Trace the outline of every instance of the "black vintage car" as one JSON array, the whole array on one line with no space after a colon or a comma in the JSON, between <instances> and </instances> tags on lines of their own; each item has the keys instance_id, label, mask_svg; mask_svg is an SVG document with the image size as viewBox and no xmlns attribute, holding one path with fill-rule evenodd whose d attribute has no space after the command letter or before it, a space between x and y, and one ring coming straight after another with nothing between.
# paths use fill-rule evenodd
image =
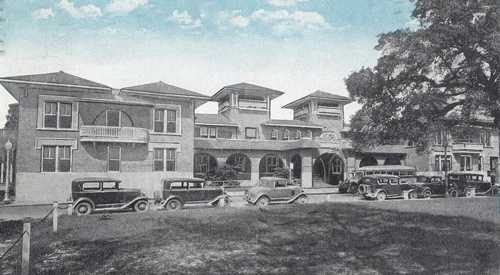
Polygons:
<instances>
[{"instance_id":1,"label":"black vintage car","mask_svg":"<svg viewBox=\"0 0 500 275\"><path fill-rule=\"evenodd\" d=\"M160 207L170 210L176 210L181 208L185 205L205 204L215 206L222 206L227 205L230 201L229 195L225 192L223 187L215 186L208 186L205 181L205 180L197 178L172 178L163 180L162 202L160 203Z\"/></svg>"},{"instance_id":2,"label":"black vintage car","mask_svg":"<svg viewBox=\"0 0 500 275\"><path fill-rule=\"evenodd\" d=\"M454 197L457 196L465 196L467 188L474 188L477 195L495 195L498 191L496 187L492 182L484 180L484 176L482 174L470 172L453 172L448 174L448 183L456 187L456 192L449 194Z\"/></svg>"},{"instance_id":3,"label":"black vintage car","mask_svg":"<svg viewBox=\"0 0 500 275\"><path fill-rule=\"evenodd\" d=\"M401 182L399 176L387 175L369 175L361 178L359 188L359 193L367 199L371 199L384 200L388 198L402 198L404 190L410 193L415 189L414 185Z\"/></svg>"},{"instance_id":4,"label":"black vintage car","mask_svg":"<svg viewBox=\"0 0 500 275\"><path fill-rule=\"evenodd\" d=\"M126 189L120 188L121 180L110 178L102 178L98 177L94 178L88 177L90 178L80 178L72 180L72 188L71 199L73 203L74 210L77 215L87 215L95 211L132 210L142 212L148 210L148 198L138 189Z\"/></svg>"},{"instance_id":5,"label":"black vintage car","mask_svg":"<svg viewBox=\"0 0 500 275\"><path fill-rule=\"evenodd\" d=\"M417 176L416 181L412 184L416 187L414 192L410 192L410 198L414 198L421 197L428 198L435 195L440 196L444 196L446 192L445 181L439 176ZM456 191L453 184L449 184L448 191L449 194L454 194Z\"/></svg>"}]
</instances>

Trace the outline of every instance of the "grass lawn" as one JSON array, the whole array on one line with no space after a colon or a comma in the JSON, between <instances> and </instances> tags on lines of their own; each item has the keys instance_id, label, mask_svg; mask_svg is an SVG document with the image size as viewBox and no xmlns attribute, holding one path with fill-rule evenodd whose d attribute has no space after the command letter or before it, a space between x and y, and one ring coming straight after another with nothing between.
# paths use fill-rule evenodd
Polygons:
<instances>
[{"instance_id":1,"label":"grass lawn","mask_svg":"<svg viewBox=\"0 0 500 275\"><path fill-rule=\"evenodd\" d=\"M333 203L274 206L263 209L253 208L193 209L174 212L160 211L151 211L145 214L123 213L111 215L111 219L101 219L102 215L93 215L86 217L61 217L59 234L52 234L50 223L33 225L32 255L33 259L32 269L35 274L260 274L395 274L399 273L424 274L455 274L459 273L490 274L500 274L500 231L498 198L476 199L439 199L433 200L372 202L363 204ZM0 269L7 274L19 272L20 248L0 264ZM12 238L22 225L11 222L0 226L0 239Z\"/></svg>"}]
</instances>

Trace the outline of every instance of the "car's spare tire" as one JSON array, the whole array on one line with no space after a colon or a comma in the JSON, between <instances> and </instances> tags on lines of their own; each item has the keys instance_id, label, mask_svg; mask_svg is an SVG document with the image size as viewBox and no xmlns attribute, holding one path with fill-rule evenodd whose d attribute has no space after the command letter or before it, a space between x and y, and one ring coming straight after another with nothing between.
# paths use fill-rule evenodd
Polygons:
<instances>
[{"instance_id":1,"label":"car's spare tire","mask_svg":"<svg viewBox=\"0 0 500 275\"><path fill-rule=\"evenodd\" d=\"M361 184L363 185L359 185L358 189L358 193L363 194L367 192L368 190L367 188L368 186Z\"/></svg>"}]
</instances>

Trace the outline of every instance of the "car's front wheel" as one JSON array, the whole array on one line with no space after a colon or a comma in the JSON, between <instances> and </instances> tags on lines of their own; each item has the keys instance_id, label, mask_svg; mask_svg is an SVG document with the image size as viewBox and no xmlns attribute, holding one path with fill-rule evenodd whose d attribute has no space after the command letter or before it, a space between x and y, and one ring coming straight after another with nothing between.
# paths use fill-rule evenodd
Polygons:
<instances>
[{"instance_id":1,"label":"car's front wheel","mask_svg":"<svg viewBox=\"0 0 500 275\"><path fill-rule=\"evenodd\" d=\"M171 199L171 200L167 202L166 206L167 210L177 210L181 208L182 206L182 204L180 200L176 199Z\"/></svg>"},{"instance_id":2,"label":"car's front wheel","mask_svg":"<svg viewBox=\"0 0 500 275\"><path fill-rule=\"evenodd\" d=\"M412 199L417 199L418 197L417 191L413 191L409 193L409 198Z\"/></svg>"},{"instance_id":3,"label":"car's front wheel","mask_svg":"<svg viewBox=\"0 0 500 275\"><path fill-rule=\"evenodd\" d=\"M387 196L385 192L381 192L377 193L377 197L376 195L377 200L382 200L380 201L386 200Z\"/></svg>"},{"instance_id":4,"label":"car's front wheel","mask_svg":"<svg viewBox=\"0 0 500 275\"><path fill-rule=\"evenodd\" d=\"M431 198L432 194L432 191L430 190L425 190L423 193L423 197L426 198Z\"/></svg>"},{"instance_id":5,"label":"car's front wheel","mask_svg":"<svg viewBox=\"0 0 500 275\"><path fill-rule=\"evenodd\" d=\"M87 215L91 214L92 212L92 206L90 203L86 202L80 202L75 208L76 211L75 211L78 216Z\"/></svg>"},{"instance_id":6,"label":"car's front wheel","mask_svg":"<svg viewBox=\"0 0 500 275\"><path fill-rule=\"evenodd\" d=\"M148 202L144 200L143 200L136 202L134 205L134 210L137 212L144 212L148 210Z\"/></svg>"},{"instance_id":7,"label":"car's front wheel","mask_svg":"<svg viewBox=\"0 0 500 275\"><path fill-rule=\"evenodd\" d=\"M269 205L270 199L268 197L264 196L260 197L256 203L257 206L261 207Z\"/></svg>"}]
</instances>

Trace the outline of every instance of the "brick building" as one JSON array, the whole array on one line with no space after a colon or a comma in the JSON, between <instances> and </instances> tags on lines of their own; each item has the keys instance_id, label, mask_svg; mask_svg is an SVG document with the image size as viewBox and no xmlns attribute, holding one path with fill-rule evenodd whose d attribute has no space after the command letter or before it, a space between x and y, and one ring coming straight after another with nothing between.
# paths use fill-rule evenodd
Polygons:
<instances>
[{"instance_id":1,"label":"brick building","mask_svg":"<svg viewBox=\"0 0 500 275\"><path fill-rule=\"evenodd\" d=\"M239 167L235 177L244 186L255 185L260 177L272 174L279 167L290 168L293 177L299 179L303 187L312 187L336 185L345 178L348 172L365 165L396 164L415 166L420 172L441 170L445 161L442 147L439 143L442 134L436 135L436 144L421 153L406 144L386 145L355 153L346 135L347 129L344 124L344 106L352 102L349 98L321 91L317 91L283 106L294 111L292 120L271 119L271 101L284 92L246 83L225 86L210 97L202 94L159 82L117 89L62 72L0 78L0 83L19 103L19 120L16 141L15 187L16 200L41 202L64 201L68 199L71 179L84 176L108 176L120 178L125 186L140 188L150 196L160 189L160 179L168 177L207 177L223 166ZM487 174L495 164L498 156L498 134L489 123L472 126L476 130L467 136L455 136L449 147L449 158L453 170L471 170ZM195 113L196 108L208 101L218 101L218 114Z\"/></svg>"}]
</instances>

